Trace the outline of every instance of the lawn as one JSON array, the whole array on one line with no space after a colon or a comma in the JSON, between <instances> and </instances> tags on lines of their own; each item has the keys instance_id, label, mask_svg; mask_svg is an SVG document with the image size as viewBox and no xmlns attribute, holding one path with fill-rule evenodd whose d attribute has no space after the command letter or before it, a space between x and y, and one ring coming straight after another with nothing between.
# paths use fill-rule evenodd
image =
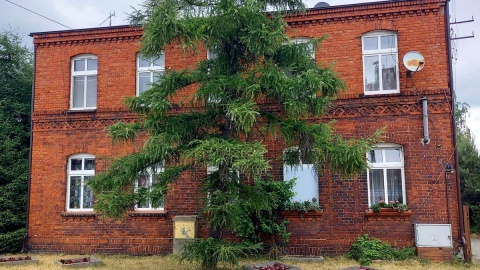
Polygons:
<instances>
[{"instance_id":1,"label":"lawn","mask_svg":"<svg viewBox=\"0 0 480 270\"><path fill-rule=\"evenodd\" d=\"M93 256L103 261L103 266L84 268L82 269L113 269L117 270L154 269L171 269L194 270L197 266L186 263L180 264L171 256L124 256L102 255ZM463 269L467 268L480 270L480 264L473 264L467 265L458 263L452 264L442 264L419 260L410 260L406 261L399 261L395 262L385 261L372 263L371 267L386 270L435 270L439 269L446 270ZM39 263L28 265L18 265L8 266L0 265L0 269L20 269L24 270L43 269L66 269L54 263L55 260L73 258L84 257L85 255L44 254L29 254L39 260ZM318 269L327 270L336 270L347 267L358 265L357 262L340 257L328 258L320 262L307 262L285 261L286 263L300 267L305 270L314 270ZM225 270L238 269L241 267L227 268ZM252 261L243 261L242 264L252 263ZM267 260L257 260L258 263Z\"/></svg>"}]
</instances>

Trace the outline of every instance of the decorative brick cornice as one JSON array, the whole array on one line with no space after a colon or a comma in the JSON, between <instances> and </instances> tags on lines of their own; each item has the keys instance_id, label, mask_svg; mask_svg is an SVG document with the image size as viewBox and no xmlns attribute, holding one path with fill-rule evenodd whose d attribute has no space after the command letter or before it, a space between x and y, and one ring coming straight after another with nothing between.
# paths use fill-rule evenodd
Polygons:
<instances>
[{"instance_id":1,"label":"decorative brick cornice","mask_svg":"<svg viewBox=\"0 0 480 270\"><path fill-rule=\"evenodd\" d=\"M93 44L128 42L138 42L143 34L143 30L139 27L121 26L110 27L86 29L82 29L66 31L35 33L30 34L34 39L34 45L37 47L60 46L69 46Z\"/></svg>"},{"instance_id":2,"label":"decorative brick cornice","mask_svg":"<svg viewBox=\"0 0 480 270\"><path fill-rule=\"evenodd\" d=\"M339 23L364 20L393 19L398 17L415 16L420 16L432 13L436 14L444 9L445 1L439 0L413 0L409 1L383 2L337 6L333 6L328 8L310 9L304 14L292 14L286 17L286 20L289 26L294 28L300 26L311 24Z\"/></svg>"}]
</instances>

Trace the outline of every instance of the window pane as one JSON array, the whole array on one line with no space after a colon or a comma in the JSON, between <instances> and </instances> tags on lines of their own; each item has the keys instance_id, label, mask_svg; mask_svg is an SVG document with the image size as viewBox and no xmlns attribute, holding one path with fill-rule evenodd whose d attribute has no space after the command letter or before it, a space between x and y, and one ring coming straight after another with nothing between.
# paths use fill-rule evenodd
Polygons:
<instances>
[{"instance_id":1,"label":"window pane","mask_svg":"<svg viewBox=\"0 0 480 270\"><path fill-rule=\"evenodd\" d=\"M404 202L403 197L402 182L401 169L387 169L387 178L388 200L391 201L398 201L402 203Z\"/></svg>"},{"instance_id":2,"label":"window pane","mask_svg":"<svg viewBox=\"0 0 480 270\"><path fill-rule=\"evenodd\" d=\"M138 63L139 67L150 67L150 61L149 61L146 59L142 57L144 56L140 55L139 54L139 59Z\"/></svg>"},{"instance_id":3,"label":"window pane","mask_svg":"<svg viewBox=\"0 0 480 270\"><path fill-rule=\"evenodd\" d=\"M382 55L381 61L382 63L382 89L385 90L396 90L397 88L397 77L396 69L397 65L396 60L396 54L391 54L389 55Z\"/></svg>"},{"instance_id":4,"label":"window pane","mask_svg":"<svg viewBox=\"0 0 480 270\"><path fill-rule=\"evenodd\" d=\"M149 186L149 175L147 174L143 175L140 175L137 180L138 187L141 188L148 188Z\"/></svg>"},{"instance_id":5,"label":"window pane","mask_svg":"<svg viewBox=\"0 0 480 270\"><path fill-rule=\"evenodd\" d=\"M397 48L396 47L395 40L395 36L393 35L389 35L387 36L381 36L381 41L380 39L381 45L381 49Z\"/></svg>"},{"instance_id":6,"label":"window pane","mask_svg":"<svg viewBox=\"0 0 480 270\"><path fill-rule=\"evenodd\" d=\"M158 57L160 58L155 59L153 63L154 66L158 66L162 67L165 66L165 56L166 55L162 54Z\"/></svg>"},{"instance_id":7,"label":"window pane","mask_svg":"<svg viewBox=\"0 0 480 270\"><path fill-rule=\"evenodd\" d=\"M93 158L86 158L85 161L85 166L84 170L95 170L95 159Z\"/></svg>"},{"instance_id":8,"label":"window pane","mask_svg":"<svg viewBox=\"0 0 480 270\"><path fill-rule=\"evenodd\" d=\"M90 180L94 177L92 176L86 176L84 177L83 190L83 208L93 208L94 200L93 195L90 189L87 184L89 180Z\"/></svg>"},{"instance_id":9,"label":"window pane","mask_svg":"<svg viewBox=\"0 0 480 270\"><path fill-rule=\"evenodd\" d=\"M364 50L374 50L378 49L378 39L375 35L374 37L364 37L363 40Z\"/></svg>"},{"instance_id":10,"label":"window pane","mask_svg":"<svg viewBox=\"0 0 480 270\"><path fill-rule=\"evenodd\" d=\"M381 200L385 200L384 179L383 170L381 169L371 169L370 171L369 169L370 195L370 200L371 204L373 204L377 203Z\"/></svg>"},{"instance_id":11,"label":"window pane","mask_svg":"<svg viewBox=\"0 0 480 270\"><path fill-rule=\"evenodd\" d=\"M365 87L366 91L379 91L379 57L375 55L373 56L365 56L364 59Z\"/></svg>"},{"instance_id":12,"label":"window pane","mask_svg":"<svg viewBox=\"0 0 480 270\"><path fill-rule=\"evenodd\" d=\"M84 77L74 77L73 96L73 108L79 108L84 107L84 86L85 84Z\"/></svg>"},{"instance_id":13,"label":"window pane","mask_svg":"<svg viewBox=\"0 0 480 270\"><path fill-rule=\"evenodd\" d=\"M144 92L150 88L151 79L150 78L150 72L141 72L143 73L139 73L139 94L143 93Z\"/></svg>"},{"instance_id":14,"label":"window pane","mask_svg":"<svg viewBox=\"0 0 480 270\"><path fill-rule=\"evenodd\" d=\"M77 209L80 208L80 203L81 183L81 176L71 176L70 179L70 185L69 204L69 208Z\"/></svg>"},{"instance_id":15,"label":"window pane","mask_svg":"<svg viewBox=\"0 0 480 270\"><path fill-rule=\"evenodd\" d=\"M96 59L88 59L87 62L87 70L91 71L92 70L97 70L98 68L98 60Z\"/></svg>"},{"instance_id":16,"label":"window pane","mask_svg":"<svg viewBox=\"0 0 480 270\"><path fill-rule=\"evenodd\" d=\"M72 171L75 170L82 170L82 159L80 158L78 159L71 159L70 162L71 162L70 166Z\"/></svg>"},{"instance_id":17,"label":"window pane","mask_svg":"<svg viewBox=\"0 0 480 270\"><path fill-rule=\"evenodd\" d=\"M380 149L374 149L369 152L368 158L371 163L382 163L383 161L382 150Z\"/></svg>"},{"instance_id":18,"label":"window pane","mask_svg":"<svg viewBox=\"0 0 480 270\"><path fill-rule=\"evenodd\" d=\"M82 60L74 60L74 71L85 71L85 59L80 59Z\"/></svg>"},{"instance_id":19,"label":"window pane","mask_svg":"<svg viewBox=\"0 0 480 270\"><path fill-rule=\"evenodd\" d=\"M161 76L163 76L163 72L154 72L153 75L153 82L158 82Z\"/></svg>"},{"instance_id":20,"label":"window pane","mask_svg":"<svg viewBox=\"0 0 480 270\"><path fill-rule=\"evenodd\" d=\"M314 197L318 203L319 195L318 179L317 174L312 165L306 165L292 166L284 165L284 180L288 181L294 178L297 178L294 186L292 190L295 194L292 200L301 202L306 201L311 201Z\"/></svg>"},{"instance_id":21,"label":"window pane","mask_svg":"<svg viewBox=\"0 0 480 270\"><path fill-rule=\"evenodd\" d=\"M87 92L86 107L96 107L97 99L97 76L88 76L87 79Z\"/></svg>"},{"instance_id":22,"label":"window pane","mask_svg":"<svg viewBox=\"0 0 480 270\"><path fill-rule=\"evenodd\" d=\"M387 149L383 150L385 151L386 162L401 162L401 153L400 149Z\"/></svg>"}]
</instances>

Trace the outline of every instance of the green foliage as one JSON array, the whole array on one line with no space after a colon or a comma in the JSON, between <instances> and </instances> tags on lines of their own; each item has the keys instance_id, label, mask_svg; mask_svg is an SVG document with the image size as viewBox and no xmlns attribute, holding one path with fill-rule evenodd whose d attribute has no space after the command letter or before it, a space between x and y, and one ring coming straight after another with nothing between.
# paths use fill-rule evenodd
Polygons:
<instances>
[{"instance_id":1,"label":"green foliage","mask_svg":"<svg viewBox=\"0 0 480 270\"><path fill-rule=\"evenodd\" d=\"M381 242L378 238L372 238L367 235L363 235L358 238L352 245L350 249L348 254L349 258L356 260L362 265L368 265L374 260L404 260L412 258L415 256L415 247L404 247L400 249L396 249L390 246L389 244Z\"/></svg>"},{"instance_id":2,"label":"green foliage","mask_svg":"<svg viewBox=\"0 0 480 270\"><path fill-rule=\"evenodd\" d=\"M379 203L373 204L370 208L373 212L377 213L381 212L381 208L388 208L395 209L399 212L403 212L407 210L408 210L408 206L398 201L391 201L388 203L384 202L386 201L381 200Z\"/></svg>"},{"instance_id":3,"label":"green foliage","mask_svg":"<svg viewBox=\"0 0 480 270\"><path fill-rule=\"evenodd\" d=\"M462 202L470 208L470 224L472 232L480 232L480 156L475 144L474 138L466 124L466 118L468 114L469 105L465 103L461 103L457 102L455 114L457 126L457 145L459 168L462 196Z\"/></svg>"},{"instance_id":4,"label":"green foliage","mask_svg":"<svg viewBox=\"0 0 480 270\"><path fill-rule=\"evenodd\" d=\"M262 246L261 244L251 245L245 245L237 243L230 243L225 241L211 238L202 239L194 240L193 242L185 244L179 256L179 261L196 262L201 262L201 269L206 269L210 270L218 269L218 264L223 264L234 265L238 264L238 260L261 250Z\"/></svg>"},{"instance_id":5,"label":"green foliage","mask_svg":"<svg viewBox=\"0 0 480 270\"><path fill-rule=\"evenodd\" d=\"M294 201L295 202L288 201L285 205L284 209L285 211L294 212L301 212L316 211L320 211L321 207L319 206L318 202L311 202L307 200L307 201L302 202Z\"/></svg>"},{"instance_id":6,"label":"green foliage","mask_svg":"<svg viewBox=\"0 0 480 270\"><path fill-rule=\"evenodd\" d=\"M31 52L23 45L20 37L12 32L0 31L0 253L15 252L20 250L25 232L27 201L28 161L30 130L30 103L33 73L31 58Z\"/></svg>"}]
</instances>

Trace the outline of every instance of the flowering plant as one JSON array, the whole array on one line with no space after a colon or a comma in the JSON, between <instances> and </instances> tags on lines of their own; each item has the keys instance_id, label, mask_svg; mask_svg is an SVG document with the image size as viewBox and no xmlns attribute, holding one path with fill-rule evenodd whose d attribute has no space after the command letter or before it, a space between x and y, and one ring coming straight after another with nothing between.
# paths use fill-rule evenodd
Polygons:
<instances>
[{"instance_id":1,"label":"flowering plant","mask_svg":"<svg viewBox=\"0 0 480 270\"><path fill-rule=\"evenodd\" d=\"M407 210L408 210L408 206L405 204L398 201L390 201L387 203L383 200L381 200L377 203L372 205L370 208L373 212L377 213L381 212L381 208L390 208L395 209L399 212L403 212Z\"/></svg>"}]
</instances>

